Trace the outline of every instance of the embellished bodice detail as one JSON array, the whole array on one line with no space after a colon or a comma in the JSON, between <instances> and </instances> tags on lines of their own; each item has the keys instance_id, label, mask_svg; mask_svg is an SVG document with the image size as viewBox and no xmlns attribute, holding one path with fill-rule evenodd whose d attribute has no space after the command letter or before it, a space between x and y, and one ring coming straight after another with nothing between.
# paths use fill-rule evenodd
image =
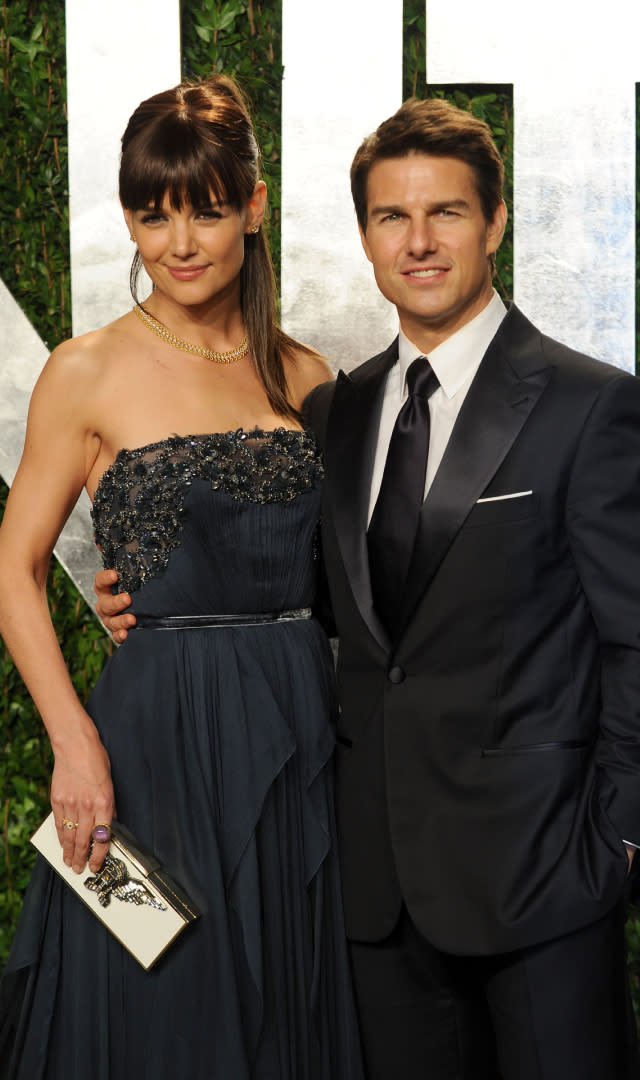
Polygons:
<instances>
[{"instance_id":1,"label":"embellished bodice detail","mask_svg":"<svg viewBox=\"0 0 640 1080\"><path fill-rule=\"evenodd\" d=\"M95 494L92 513L96 542L101 549L104 565L118 570L121 588L129 592L135 591L166 568L171 550L178 548L188 509L185 504L194 481L205 481L212 490L218 490L235 500L257 504L286 503L317 486L323 473L319 452L309 432L280 428L273 431L254 430L189 436L171 436L165 440L135 449L122 449L101 478Z\"/></svg>"}]
</instances>

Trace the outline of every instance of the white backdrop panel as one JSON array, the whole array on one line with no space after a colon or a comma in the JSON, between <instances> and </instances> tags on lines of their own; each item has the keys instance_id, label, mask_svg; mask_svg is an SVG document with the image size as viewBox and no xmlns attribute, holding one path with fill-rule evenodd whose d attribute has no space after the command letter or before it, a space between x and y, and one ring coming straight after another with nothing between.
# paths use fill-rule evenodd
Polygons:
<instances>
[{"instance_id":1,"label":"white backdrop panel","mask_svg":"<svg viewBox=\"0 0 640 1080\"><path fill-rule=\"evenodd\" d=\"M516 302L544 330L568 344L634 371L635 339L634 287L635 269L635 84L640 78L640 55L637 48L640 12L637 0L621 0L607 5L576 0L545 0L506 6L496 0L458 0L453 21L450 0L427 0L427 80L432 83L514 83L514 290Z\"/></svg>"},{"instance_id":2,"label":"white backdrop panel","mask_svg":"<svg viewBox=\"0 0 640 1080\"><path fill-rule=\"evenodd\" d=\"M109 322L132 306L128 283L132 250L116 193L121 136L131 113L142 99L180 82L180 0L111 0L107 5L100 0L66 0L69 156L73 331L77 335Z\"/></svg>"},{"instance_id":3,"label":"white backdrop panel","mask_svg":"<svg viewBox=\"0 0 640 1080\"><path fill-rule=\"evenodd\" d=\"M397 330L395 312L379 293L361 247L349 189L349 167L361 140L400 105L402 90L402 1L398 0L326 0L321 6L309 0L283 0L283 56L285 73L283 90L282 257L282 314L285 330L329 356L336 366L350 367L387 345Z\"/></svg>"}]
</instances>

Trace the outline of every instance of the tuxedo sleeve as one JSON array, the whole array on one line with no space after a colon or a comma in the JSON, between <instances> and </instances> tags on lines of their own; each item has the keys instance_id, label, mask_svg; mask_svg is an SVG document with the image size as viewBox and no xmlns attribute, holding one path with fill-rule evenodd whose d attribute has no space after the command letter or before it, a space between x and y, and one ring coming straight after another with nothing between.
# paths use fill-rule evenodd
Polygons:
<instances>
[{"instance_id":1,"label":"tuxedo sleeve","mask_svg":"<svg viewBox=\"0 0 640 1080\"><path fill-rule=\"evenodd\" d=\"M318 385L307 395L303 402L301 410L304 426L311 430L322 452L324 451L327 424L335 387L335 381L329 381Z\"/></svg>"},{"instance_id":2,"label":"tuxedo sleeve","mask_svg":"<svg viewBox=\"0 0 640 1080\"><path fill-rule=\"evenodd\" d=\"M324 451L325 434L328 415L333 394L334 382L328 382L316 386L305 399L302 406L303 425L312 431L320 449ZM313 606L313 613L323 627L329 637L333 637L337 634L331 603L321 542L319 543L317 553L316 594Z\"/></svg>"},{"instance_id":3,"label":"tuxedo sleeve","mask_svg":"<svg viewBox=\"0 0 640 1080\"><path fill-rule=\"evenodd\" d=\"M603 807L623 839L640 846L640 379L622 373L604 385L584 426L574 460L567 493L567 526L574 559L598 634L601 663L601 707L594 759L600 771L600 795Z\"/></svg>"}]
</instances>

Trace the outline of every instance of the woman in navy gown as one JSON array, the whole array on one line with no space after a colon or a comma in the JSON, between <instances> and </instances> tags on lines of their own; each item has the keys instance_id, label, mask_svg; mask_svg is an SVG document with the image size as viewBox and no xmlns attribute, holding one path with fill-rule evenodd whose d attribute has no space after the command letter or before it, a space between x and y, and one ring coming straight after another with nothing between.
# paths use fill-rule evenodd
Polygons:
<instances>
[{"instance_id":1,"label":"woman in navy gown","mask_svg":"<svg viewBox=\"0 0 640 1080\"><path fill-rule=\"evenodd\" d=\"M149 972L142 969L43 862L37 861L2 986L0 1070L5 1080L360 1080L362 1074L341 913L332 800L334 675L326 636L311 614L317 570L316 541L322 467L313 439L301 426L299 406L312 386L330 377L325 361L277 329L272 272L262 226L266 200L257 147L243 98L232 80L221 76L158 94L137 107L123 137L119 189L125 220L154 289L143 303L102 329L64 343L52 354L33 393L24 452L0 532L0 629L40 711L55 752L51 799L64 861L78 873L99 868L108 846L90 838L94 827L118 817L191 895L202 913ZM85 710L73 690L46 606L46 571L55 541L83 485L93 500L93 522L105 565L115 570L132 598L137 627L109 662Z\"/></svg>"}]
</instances>

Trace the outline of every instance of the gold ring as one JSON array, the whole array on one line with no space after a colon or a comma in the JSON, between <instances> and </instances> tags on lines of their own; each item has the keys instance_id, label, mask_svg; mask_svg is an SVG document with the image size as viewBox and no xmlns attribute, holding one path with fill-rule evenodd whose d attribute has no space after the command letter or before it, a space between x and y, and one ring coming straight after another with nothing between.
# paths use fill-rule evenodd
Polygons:
<instances>
[{"instance_id":1,"label":"gold ring","mask_svg":"<svg viewBox=\"0 0 640 1080\"><path fill-rule=\"evenodd\" d=\"M64 817L62 819L61 826L68 829L73 830L77 829L80 824Z\"/></svg>"}]
</instances>

